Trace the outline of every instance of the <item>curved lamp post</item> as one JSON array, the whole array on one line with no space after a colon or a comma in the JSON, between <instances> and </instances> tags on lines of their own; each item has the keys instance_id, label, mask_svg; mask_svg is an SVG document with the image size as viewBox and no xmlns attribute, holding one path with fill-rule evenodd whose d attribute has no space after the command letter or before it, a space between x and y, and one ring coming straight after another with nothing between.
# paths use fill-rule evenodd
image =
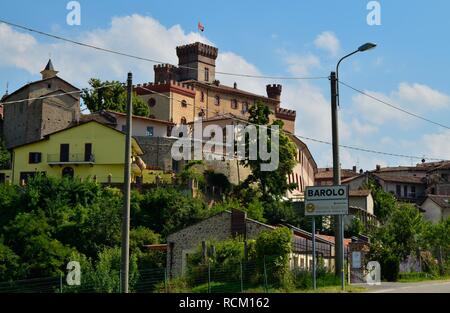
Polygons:
<instances>
[{"instance_id":1,"label":"curved lamp post","mask_svg":"<svg viewBox=\"0 0 450 313\"><path fill-rule=\"evenodd\" d=\"M341 176L339 156L338 124L338 116L337 107L339 104L339 67L341 62L345 59L359 52L364 52L376 47L376 44L368 42L359 47L358 49L342 57L337 64L336 68L336 72L332 72L330 77L331 85L332 127L333 166L333 181L334 185L341 185ZM336 275L341 276L341 286L344 290L345 279L344 266L344 232L343 215L338 215L335 227L335 265Z\"/></svg>"}]
</instances>

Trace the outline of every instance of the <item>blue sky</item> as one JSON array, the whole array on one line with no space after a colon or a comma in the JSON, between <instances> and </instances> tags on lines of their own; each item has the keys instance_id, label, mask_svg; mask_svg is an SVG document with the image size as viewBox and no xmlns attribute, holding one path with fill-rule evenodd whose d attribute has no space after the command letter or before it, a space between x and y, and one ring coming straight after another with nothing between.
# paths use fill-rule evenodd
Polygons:
<instances>
[{"instance_id":1,"label":"blue sky","mask_svg":"<svg viewBox=\"0 0 450 313\"><path fill-rule=\"evenodd\" d=\"M424 1L381 1L381 26L369 26L366 21L368 0L322 1L212 1L103 1L81 0L81 26L69 26L66 22L66 0L30 1L17 0L0 4L0 18L16 23L106 47L172 63L176 62L175 45L200 39L218 46L222 55L218 61L218 70L253 74L285 76L328 76L340 57L367 41L377 42L378 46L374 51L356 55L342 64L340 78L347 83L401 107L446 125L450 125L450 85L446 75L450 65L450 43L448 39L450 2L443 0L435 0L432 5ZM153 81L153 64L100 53L0 25L0 93L4 92L7 81L11 92L25 83L39 78L39 71L44 65L50 53L60 76L84 88L90 77L125 80L127 70L133 70L137 82ZM402 154L450 159L450 131L401 114L351 90L341 86L341 142L345 144ZM219 76L220 81L231 84L236 80L241 88L265 94L265 83L283 83L283 106L297 110L296 132L301 135L326 140L330 139L329 83L326 79L314 81L288 81L260 80ZM343 167L355 165L364 169L374 168L376 164L389 165L409 165L419 160L383 156L341 149ZM319 166L332 165L330 146L305 141L310 147ZM200 35L197 31L197 21L204 23L205 32Z\"/></svg>"}]
</instances>

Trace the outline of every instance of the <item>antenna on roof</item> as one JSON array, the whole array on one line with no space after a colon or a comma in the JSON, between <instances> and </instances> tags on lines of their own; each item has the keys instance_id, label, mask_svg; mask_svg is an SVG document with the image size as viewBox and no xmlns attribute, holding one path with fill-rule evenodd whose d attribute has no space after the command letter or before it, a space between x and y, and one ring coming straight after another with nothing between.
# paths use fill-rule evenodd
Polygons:
<instances>
[{"instance_id":1,"label":"antenna on roof","mask_svg":"<svg viewBox=\"0 0 450 313\"><path fill-rule=\"evenodd\" d=\"M6 82L6 88L5 95L8 95L9 91L9 82Z\"/></svg>"}]
</instances>

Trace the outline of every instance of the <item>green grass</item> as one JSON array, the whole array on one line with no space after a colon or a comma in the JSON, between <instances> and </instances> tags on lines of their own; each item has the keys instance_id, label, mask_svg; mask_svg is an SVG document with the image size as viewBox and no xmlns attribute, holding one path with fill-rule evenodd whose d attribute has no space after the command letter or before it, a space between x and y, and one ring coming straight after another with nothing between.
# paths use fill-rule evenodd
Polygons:
<instances>
[{"instance_id":1,"label":"green grass","mask_svg":"<svg viewBox=\"0 0 450 313\"><path fill-rule=\"evenodd\" d=\"M398 282L406 283L413 282L431 281L436 280L446 280L450 279L450 276L435 276L427 273L419 272L412 272L410 273L401 273Z\"/></svg>"}]
</instances>

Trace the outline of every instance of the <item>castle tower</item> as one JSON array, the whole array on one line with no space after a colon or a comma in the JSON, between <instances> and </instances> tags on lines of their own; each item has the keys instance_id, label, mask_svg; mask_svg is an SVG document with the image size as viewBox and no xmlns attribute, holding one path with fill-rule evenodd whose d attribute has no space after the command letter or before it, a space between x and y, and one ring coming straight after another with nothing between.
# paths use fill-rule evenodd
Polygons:
<instances>
[{"instance_id":1,"label":"castle tower","mask_svg":"<svg viewBox=\"0 0 450 313\"><path fill-rule=\"evenodd\" d=\"M52 62L50 58L49 60L45 68L45 69L40 72L42 75L42 80L54 77L57 75L58 71L55 71Z\"/></svg>"},{"instance_id":2,"label":"castle tower","mask_svg":"<svg viewBox=\"0 0 450 313\"><path fill-rule=\"evenodd\" d=\"M268 98L274 99L278 101L280 101L281 97L282 85L278 84L275 84L271 85L266 85L266 90Z\"/></svg>"},{"instance_id":3,"label":"castle tower","mask_svg":"<svg viewBox=\"0 0 450 313\"><path fill-rule=\"evenodd\" d=\"M189 80L196 80L202 82L213 82L215 79L215 64L218 54L218 48L198 42L188 45L178 46L176 49L177 55L179 59L179 65L180 81Z\"/></svg>"}]
</instances>

